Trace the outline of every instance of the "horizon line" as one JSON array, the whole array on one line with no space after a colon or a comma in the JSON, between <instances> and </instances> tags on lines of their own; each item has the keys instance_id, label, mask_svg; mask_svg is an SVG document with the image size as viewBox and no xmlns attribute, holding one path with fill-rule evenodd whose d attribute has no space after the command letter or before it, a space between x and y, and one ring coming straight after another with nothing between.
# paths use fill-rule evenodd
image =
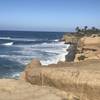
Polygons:
<instances>
[{"instance_id":1,"label":"horizon line","mask_svg":"<svg viewBox=\"0 0 100 100\"><path fill-rule=\"evenodd\" d=\"M0 29L0 31L15 31L22 32L20 31L29 32L63 32L66 33L64 32L69 33L73 33L75 31L53 31L41 30L5 30L7 29L4 30Z\"/></svg>"}]
</instances>

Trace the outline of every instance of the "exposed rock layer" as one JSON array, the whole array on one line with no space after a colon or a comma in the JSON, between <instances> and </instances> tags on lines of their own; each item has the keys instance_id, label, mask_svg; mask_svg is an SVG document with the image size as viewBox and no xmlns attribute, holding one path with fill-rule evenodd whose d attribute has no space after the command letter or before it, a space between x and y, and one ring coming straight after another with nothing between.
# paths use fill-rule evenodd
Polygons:
<instances>
[{"instance_id":1,"label":"exposed rock layer","mask_svg":"<svg viewBox=\"0 0 100 100\"><path fill-rule=\"evenodd\" d=\"M83 37L82 39L81 37L79 44L79 49L78 47L79 52L77 53L74 61L77 62L84 60L87 61L85 60L94 59L99 59L100 61L100 37Z\"/></svg>"}]
</instances>

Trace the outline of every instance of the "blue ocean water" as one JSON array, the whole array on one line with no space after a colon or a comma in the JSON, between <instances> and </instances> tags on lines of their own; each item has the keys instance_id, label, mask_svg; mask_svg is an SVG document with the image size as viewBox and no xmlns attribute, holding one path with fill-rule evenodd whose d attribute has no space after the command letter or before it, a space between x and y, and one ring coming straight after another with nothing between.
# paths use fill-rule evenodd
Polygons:
<instances>
[{"instance_id":1,"label":"blue ocean water","mask_svg":"<svg viewBox=\"0 0 100 100\"><path fill-rule=\"evenodd\" d=\"M38 32L20 31L0 31L0 78L15 78L19 76L20 72L22 72L27 64L34 58L39 59L43 65L49 65L47 64L57 63L59 61L64 61L65 59L65 55L67 54L66 49L67 47L68 49L68 45L64 44L63 42L59 42L59 40L62 36L65 33L61 32Z\"/></svg>"}]
</instances>

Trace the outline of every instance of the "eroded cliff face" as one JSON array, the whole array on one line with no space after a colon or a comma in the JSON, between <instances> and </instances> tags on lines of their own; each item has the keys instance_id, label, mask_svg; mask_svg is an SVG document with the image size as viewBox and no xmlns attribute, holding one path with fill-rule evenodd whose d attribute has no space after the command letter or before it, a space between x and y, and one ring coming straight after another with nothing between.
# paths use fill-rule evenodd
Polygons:
<instances>
[{"instance_id":1,"label":"eroded cliff face","mask_svg":"<svg viewBox=\"0 0 100 100\"><path fill-rule=\"evenodd\" d=\"M26 67L25 74L25 80L31 83L32 84L34 84L42 86L48 86L52 87L57 88L66 92L70 92L77 96L78 99L75 100L100 100L100 61L98 60L92 60L83 62L75 63L69 63L67 62L63 63L61 62L57 64L54 64L47 66L36 65L36 62L34 65L34 60Z\"/></svg>"},{"instance_id":2,"label":"eroded cliff face","mask_svg":"<svg viewBox=\"0 0 100 100\"><path fill-rule=\"evenodd\" d=\"M89 37L85 36L81 38L79 38L76 36L68 35L64 35L62 39L64 41L66 42L64 43L68 43L76 45L77 49L77 54L76 52L74 62L87 61L85 60L96 59L100 59L100 36L94 34L90 36Z\"/></svg>"},{"instance_id":3,"label":"eroded cliff face","mask_svg":"<svg viewBox=\"0 0 100 100\"><path fill-rule=\"evenodd\" d=\"M77 53L74 61L77 62L82 61L86 60L84 61L91 59L99 59L100 61L100 37L96 37L98 36L94 37L90 36L92 37L84 37L80 39L79 44L78 52Z\"/></svg>"}]
</instances>

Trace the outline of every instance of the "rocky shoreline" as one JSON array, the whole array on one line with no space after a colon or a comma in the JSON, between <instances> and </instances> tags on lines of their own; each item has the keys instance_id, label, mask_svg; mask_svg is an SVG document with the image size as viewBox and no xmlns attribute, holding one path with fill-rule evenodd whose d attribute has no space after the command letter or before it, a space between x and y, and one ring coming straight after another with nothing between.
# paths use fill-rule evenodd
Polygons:
<instances>
[{"instance_id":1,"label":"rocky shoreline","mask_svg":"<svg viewBox=\"0 0 100 100\"><path fill-rule=\"evenodd\" d=\"M100 100L100 37L96 36L97 37L83 37L79 39L78 39L74 37L66 36L65 40L65 43L69 43L73 46L69 48L69 52L70 51L68 56L66 56L66 62L58 62L58 64L53 64L46 66L41 65L40 61L33 59L31 63L27 65L25 70L21 75L19 80L9 79L0 79L0 100ZM69 59L70 55L72 57ZM74 45L77 44L76 46ZM73 54L71 53L74 52Z\"/></svg>"},{"instance_id":2,"label":"rocky shoreline","mask_svg":"<svg viewBox=\"0 0 100 100\"><path fill-rule=\"evenodd\" d=\"M67 49L68 53L65 57L65 60L68 62L73 62L75 58L75 56L77 52L77 46L74 44L70 44L69 48Z\"/></svg>"}]
</instances>

